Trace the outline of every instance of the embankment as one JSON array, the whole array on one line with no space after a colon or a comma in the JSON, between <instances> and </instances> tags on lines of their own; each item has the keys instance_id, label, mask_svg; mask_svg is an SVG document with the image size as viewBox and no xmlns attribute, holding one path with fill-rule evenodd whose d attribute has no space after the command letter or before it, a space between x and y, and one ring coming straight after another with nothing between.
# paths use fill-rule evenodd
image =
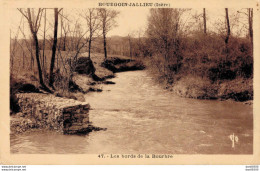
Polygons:
<instances>
[{"instance_id":1,"label":"embankment","mask_svg":"<svg viewBox=\"0 0 260 171\"><path fill-rule=\"evenodd\" d=\"M115 57L113 57L106 60L102 63L102 66L106 68L115 73L118 72L128 71L141 70L145 69L145 67L143 63L139 60L126 59L122 59Z\"/></svg>"},{"instance_id":2,"label":"embankment","mask_svg":"<svg viewBox=\"0 0 260 171\"><path fill-rule=\"evenodd\" d=\"M38 82L37 78L33 77L33 78L27 76L12 78L10 87L11 87L10 101L11 111L11 131L21 133L33 129L49 129L54 130L68 134L88 133L93 130L100 130L104 128L93 127L90 123L88 113L91 105L83 103L85 100L83 94L93 91L102 92L102 84L113 84L115 83L105 79L115 77L114 72L143 69L144 67L141 63L130 59L110 58L104 61L97 58L92 61L90 58L82 56L77 60L76 66L69 84L69 90L64 93L64 91L58 89L52 94L46 92L42 90ZM110 64L106 65L103 64Z\"/></svg>"},{"instance_id":3,"label":"embankment","mask_svg":"<svg viewBox=\"0 0 260 171\"><path fill-rule=\"evenodd\" d=\"M158 69L158 66L155 66L152 60L144 61L148 67L149 65L148 70L151 75L162 87L174 92L177 95L182 97L200 99L206 99L227 100L231 100L239 102L243 102L246 104L253 104L253 81L252 77L246 78L247 77L238 76L232 79L228 79L224 78L222 79L218 78L218 80L212 80L209 74L216 75L219 73L213 73L207 72L207 69L200 71L204 73L203 75L201 74L193 73L197 70L192 70L187 68L180 71L176 73L172 72L172 77L168 78L170 74L167 75ZM228 75L222 74L227 77Z\"/></svg>"},{"instance_id":4,"label":"embankment","mask_svg":"<svg viewBox=\"0 0 260 171\"><path fill-rule=\"evenodd\" d=\"M242 102L249 101L253 100L253 81L249 79L238 78L233 80L227 80L215 83L213 83L209 80L204 78L188 75L190 76L185 76L181 78L172 85L170 86L170 90L175 92L178 95L184 97L200 99L215 99L224 100L233 99L231 100Z\"/></svg>"},{"instance_id":5,"label":"embankment","mask_svg":"<svg viewBox=\"0 0 260 171\"><path fill-rule=\"evenodd\" d=\"M105 84L114 84L114 83L110 81L106 81L106 79L115 77L115 73L119 72L130 71L139 70L143 70L145 67L143 63L139 60L135 60L129 59L125 57L124 58L116 57L109 57L105 60L102 58L98 57L94 57L90 59L87 57L80 57L79 59L80 63L77 67L77 69L73 76L72 80L75 88L75 90L77 89L81 92L86 93L92 91L102 92L102 85Z\"/></svg>"}]
</instances>

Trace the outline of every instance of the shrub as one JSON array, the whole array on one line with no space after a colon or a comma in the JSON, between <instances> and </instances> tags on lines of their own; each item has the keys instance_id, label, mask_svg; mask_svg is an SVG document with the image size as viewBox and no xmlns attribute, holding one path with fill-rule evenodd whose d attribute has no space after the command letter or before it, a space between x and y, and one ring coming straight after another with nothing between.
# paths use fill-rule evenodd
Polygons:
<instances>
[{"instance_id":1,"label":"shrub","mask_svg":"<svg viewBox=\"0 0 260 171\"><path fill-rule=\"evenodd\" d=\"M209 80L205 78L199 77L192 75L188 75L181 78L181 79L174 84L173 91L177 94L184 97L187 97L199 99L213 99L217 98L217 93L218 87L215 85L210 83L210 80Z\"/></svg>"},{"instance_id":2,"label":"shrub","mask_svg":"<svg viewBox=\"0 0 260 171\"><path fill-rule=\"evenodd\" d=\"M253 95L253 92L251 88L244 86L249 82L240 80L252 80L253 76L253 49L250 40L246 38L232 37L231 36L227 47L223 38L219 35L213 33L209 33L206 35L199 33L192 36L179 38L178 53L172 52L171 58L165 59L160 53L152 52L153 56L151 57L148 65L153 74L156 75L160 82L165 82L168 84L173 84L176 93L186 97L187 96L194 98L214 98L218 97L227 98L232 98L241 101L248 99L252 99ZM237 87L235 88L222 83L226 82ZM243 91L238 91L240 87L244 87ZM229 93L223 92L225 88ZM172 47L172 49L176 49L176 47ZM220 89L220 93L216 92ZM180 60L176 62L179 58Z\"/></svg>"}]
</instances>

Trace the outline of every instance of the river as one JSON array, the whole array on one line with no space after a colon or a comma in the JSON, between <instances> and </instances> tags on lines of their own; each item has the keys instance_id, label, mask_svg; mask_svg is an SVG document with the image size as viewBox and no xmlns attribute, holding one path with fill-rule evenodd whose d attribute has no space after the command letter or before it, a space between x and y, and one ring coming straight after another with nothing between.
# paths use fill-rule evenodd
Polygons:
<instances>
[{"instance_id":1,"label":"river","mask_svg":"<svg viewBox=\"0 0 260 171\"><path fill-rule=\"evenodd\" d=\"M65 135L52 131L38 131L16 135L11 135L11 153L59 153L86 153L90 154L111 153L130 153L134 154L138 153L191 154L253 154L253 108L252 106L230 101L201 100L178 97L171 92L163 89L153 81L146 71L133 71L127 72L117 73L116 78L110 79L117 84L111 85L103 85L103 92L92 92L85 95L86 101L90 103L92 110L90 110L90 119L93 123L93 125L108 129L105 131L96 131L83 136L73 135ZM235 138L234 149L229 135L234 135Z\"/></svg>"}]
</instances>

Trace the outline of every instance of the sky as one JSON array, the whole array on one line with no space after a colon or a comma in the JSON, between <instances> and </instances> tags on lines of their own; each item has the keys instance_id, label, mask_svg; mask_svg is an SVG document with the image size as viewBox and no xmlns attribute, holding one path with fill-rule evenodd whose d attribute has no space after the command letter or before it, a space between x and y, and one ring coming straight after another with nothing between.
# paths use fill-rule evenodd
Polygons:
<instances>
[{"instance_id":1,"label":"sky","mask_svg":"<svg viewBox=\"0 0 260 171\"><path fill-rule=\"evenodd\" d=\"M149 13L149 9L147 8L127 8L123 10L120 10L120 13L118 19L117 18L118 27L114 28L109 34L111 35L115 35L126 36L129 34L139 34L137 33L140 29L145 30L147 23L147 18Z\"/></svg>"},{"instance_id":2,"label":"sky","mask_svg":"<svg viewBox=\"0 0 260 171\"><path fill-rule=\"evenodd\" d=\"M128 8L119 10L120 13L116 20L118 25L118 26L112 29L108 34L108 36L112 36L116 35L121 36L126 36L129 34L136 37L138 36L138 32L141 30L144 32L147 26L147 20L149 13L149 8ZM218 9L206 9L207 19L207 26L209 30L215 30L215 22L225 22L225 13L224 8ZM17 9L10 11L11 31L12 37L16 37L14 36L18 34L18 38L23 38L23 35L17 31L20 24L21 19L22 15ZM54 18L52 9L48 9L47 14L47 24L50 26L47 26L48 30L49 36L53 36L53 22ZM80 10L76 9L64 9L64 13L65 11L70 17L71 23L75 22L79 18L76 14ZM203 9L193 9L186 13L186 18L188 22L195 13L201 14ZM230 9L229 13L231 22L232 25L232 17L233 19L237 13L237 11L242 9ZM26 22L20 26L24 28L26 36L30 35L28 24ZM84 20L80 19L80 23L82 24L82 28L84 28L86 24ZM246 23L245 16L241 14L243 21L242 22ZM38 33L42 36L42 31ZM41 28L43 28L43 19L42 24ZM58 30L58 36L60 31ZM238 23L233 23L234 25ZM232 31L236 31L235 29Z\"/></svg>"},{"instance_id":3,"label":"sky","mask_svg":"<svg viewBox=\"0 0 260 171\"><path fill-rule=\"evenodd\" d=\"M147 22L147 17L149 13L149 9L147 8L139 9L141 8L134 8L130 9L125 9L117 10L121 13L118 16L116 20L117 24L117 26L112 29L108 34L108 36L112 36L117 35L122 36L126 36L129 34L136 34L137 31L141 29L144 30L146 26ZM22 15L21 14L17 9L13 9L10 13L11 26L12 34L15 35L19 26L21 19ZM47 17L49 21L49 22L53 22L53 11L48 9L47 13ZM69 14L70 12L71 18L71 19L75 21L77 16L73 16L72 14L74 14L78 11L74 9L70 10L66 9ZM26 34L30 34L29 32L28 25L29 24L25 23L25 30ZM85 21L82 21L83 25L84 25Z\"/></svg>"}]
</instances>

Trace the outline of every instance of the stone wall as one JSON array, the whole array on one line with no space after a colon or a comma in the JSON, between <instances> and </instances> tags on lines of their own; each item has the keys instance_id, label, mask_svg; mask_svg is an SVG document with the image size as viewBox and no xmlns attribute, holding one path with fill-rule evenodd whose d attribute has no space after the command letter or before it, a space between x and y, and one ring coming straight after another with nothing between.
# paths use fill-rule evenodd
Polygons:
<instances>
[{"instance_id":1,"label":"stone wall","mask_svg":"<svg viewBox=\"0 0 260 171\"><path fill-rule=\"evenodd\" d=\"M57 97L53 95L40 93L21 93L16 95L18 100L18 103L20 107L21 111L24 115L24 117L32 119L36 122L43 127L63 132L66 134L73 134L87 130L90 124L89 119L89 113L90 105L84 102L80 102L72 99L68 99Z\"/></svg>"}]
</instances>

